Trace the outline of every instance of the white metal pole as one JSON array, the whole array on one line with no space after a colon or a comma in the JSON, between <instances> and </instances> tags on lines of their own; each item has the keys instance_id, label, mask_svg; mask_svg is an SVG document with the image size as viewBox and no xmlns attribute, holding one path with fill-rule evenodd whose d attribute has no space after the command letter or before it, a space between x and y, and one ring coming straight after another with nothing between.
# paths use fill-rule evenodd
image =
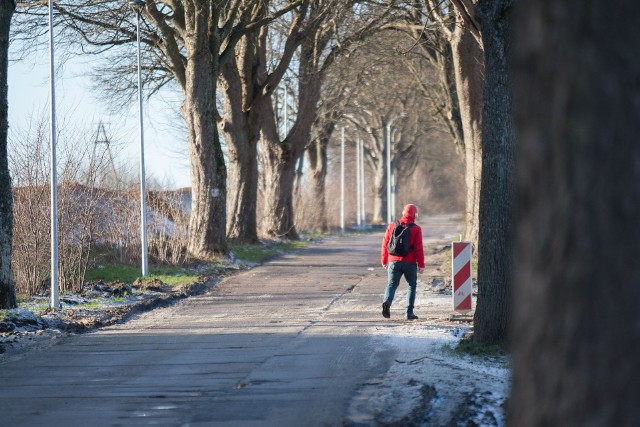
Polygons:
<instances>
[{"instance_id":1,"label":"white metal pole","mask_svg":"<svg viewBox=\"0 0 640 427\"><path fill-rule=\"evenodd\" d=\"M392 182L391 203L391 209L393 218L395 221L396 205L396 179L395 166L392 161L391 178ZM397 129L394 129L391 134L392 136L391 138L392 142L395 136Z\"/></svg>"},{"instance_id":2,"label":"white metal pole","mask_svg":"<svg viewBox=\"0 0 640 427\"><path fill-rule=\"evenodd\" d=\"M392 219L391 204L391 141L390 124L387 124L386 141L386 152L387 174L387 223L391 223Z\"/></svg>"},{"instance_id":3,"label":"white metal pole","mask_svg":"<svg viewBox=\"0 0 640 427\"><path fill-rule=\"evenodd\" d=\"M366 218L365 199L366 201L365 185L364 150L364 141L360 138L360 147L361 153L360 157L361 165L361 196L362 200L361 202L362 216L361 214L363 225L366 226Z\"/></svg>"},{"instance_id":4,"label":"white metal pole","mask_svg":"<svg viewBox=\"0 0 640 427\"><path fill-rule=\"evenodd\" d=\"M140 23L143 4L142 6L137 8L137 50L138 72L138 89L139 111L139 130L140 152L140 170L141 226L142 265L142 276L145 277L148 275L148 260L147 243L146 220L146 180L145 175L144 152L143 110L142 89L141 60L140 35Z\"/></svg>"},{"instance_id":5,"label":"white metal pole","mask_svg":"<svg viewBox=\"0 0 640 427\"><path fill-rule=\"evenodd\" d=\"M391 203L392 219L395 220L396 204L396 178L395 167L392 166L392 186L391 199Z\"/></svg>"},{"instance_id":6,"label":"white metal pole","mask_svg":"<svg viewBox=\"0 0 640 427\"><path fill-rule=\"evenodd\" d=\"M287 88L287 84L285 81L284 88L284 95L283 104L284 112L283 116L284 126L284 138L286 138L288 133L288 115Z\"/></svg>"},{"instance_id":7,"label":"white metal pole","mask_svg":"<svg viewBox=\"0 0 640 427\"><path fill-rule=\"evenodd\" d=\"M360 141L359 137L356 141L356 187L356 210L357 216L356 214L357 224L358 228L360 228L362 224L361 217L361 173L360 150Z\"/></svg>"},{"instance_id":8,"label":"white metal pole","mask_svg":"<svg viewBox=\"0 0 640 427\"><path fill-rule=\"evenodd\" d=\"M50 65L50 168L51 214L51 219L50 223L51 227L51 308L56 309L60 308L59 293L59 274L58 251L58 241L57 176L56 147L56 125L55 84L54 45L53 40L54 36L53 32L54 28L53 21L53 0L49 0L49 43Z\"/></svg>"},{"instance_id":9,"label":"white metal pole","mask_svg":"<svg viewBox=\"0 0 640 427\"><path fill-rule=\"evenodd\" d=\"M345 168L345 149L344 151L345 143L345 135L344 128L342 128L341 147L341 183L340 188L341 194L340 223L341 231L344 232L345 230Z\"/></svg>"}]
</instances>

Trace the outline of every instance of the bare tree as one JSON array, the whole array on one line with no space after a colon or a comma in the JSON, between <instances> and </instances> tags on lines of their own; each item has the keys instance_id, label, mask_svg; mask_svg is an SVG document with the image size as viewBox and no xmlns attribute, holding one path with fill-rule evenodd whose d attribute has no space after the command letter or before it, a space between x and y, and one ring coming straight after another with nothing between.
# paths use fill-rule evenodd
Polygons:
<instances>
[{"instance_id":1,"label":"bare tree","mask_svg":"<svg viewBox=\"0 0 640 427\"><path fill-rule=\"evenodd\" d=\"M265 12L269 3L258 0L231 0L225 1L201 0L186 2L148 0L144 9L141 41L146 47L144 70L147 91L152 94L174 81L182 91L184 98L181 109L187 128L192 190L192 206L189 227L189 253L196 258L211 258L227 251L226 236L226 212L227 178L224 157L218 133L217 122L220 118L216 104L217 81L223 64L234 56L235 45L244 35L253 31L282 14L299 6L300 2L290 2L273 14ZM135 18L127 3L119 0L85 0L81 2L56 2L55 7L61 23L62 38L70 49L84 53L105 54L109 60L108 73L122 93L131 95L133 87L133 55L123 55L119 47L136 41ZM37 6L42 2L34 1L24 3L32 13L37 14ZM28 31L32 20L22 23Z\"/></svg>"},{"instance_id":2,"label":"bare tree","mask_svg":"<svg viewBox=\"0 0 640 427\"><path fill-rule=\"evenodd\" d=\"M476 247L478 243L479 223L479 211L482 165L481 149L482 141L482 122L484 67L484 55L480 25L475 17L476 0L456 0L441 2L430 0L422 0L414 3L408 15L408 26L399 28L407 28L416 41L416 45L434 65L438 71L439 93L436 97L440 99L441 111L446 117L452 137L457 141L463 150L465 162L466 204L465 219L465 238L473 242Z\"/></svg>"},{"instance_id":3,"label":"bare tree","mask_svg":"<svg viewBox=\"0 0 640 427\"><path fill-rule=\"evenodd\" d=\"M230 210L229 238L240 241L250 241L257 238L258 226L256 211L246 208L256 205L255 200L258 189L258 176L256 166L260 160L257 155L262 123L266 116L275 121L275 126L283 139L289 132L291 123L296 121L299 94L295 84L299 79L299 75L290 66L291 62L299 63L300 57L299 46L303 38L310 36L318 19L322 20L322 9L333 6L340 8L344 6L334 2L327 2L309 2L294 14L287 15L274 22L260 33L246 39L241 43L237 63L224 74L227 85L226 102L229 106L225 119L224 131L230 141L230 155L240 160L230 164L230 179L245 183L239 189L237 197ZM266 205L264 185L259 194L262 201L257 205ZM300 173L296 173L296 183L299 183ZM266 108L268 103L272 104L271 112ZM236 112L244 109L244 117ZM300 156L298 168L302 160Z\"/></svg>"},{"instance_id":4,"label":"bare tree","mask_svg":"<svg viewBox=\"0 0 640 427\"><path fill-rule=\"evenodd\" d=\"M262 148L263 157L265 188L271 192L267 200L272 203L266 206L263 225L269 234L297 238L293 219L292 200L292 190L295 173L295 163L309 141L310 131L314 121L323 83L328 69L349 48L378 32L380 28L396 18L394 11L395 1L388 5L365 1L359 2L345 3L325 2L322 20L317 20L314 30L303 39L300 48L298 91L299 97L296 120L289 133L282 141L279 137L273 119L265 120L263 124L260 143Z\"/></svg>"},{"instance_id":5,"label":"bare tree","mask_svg":"<svg viewBox=\"0 0 640 427\"><path fill-rule=\"evenodd\" d=\"M7 146L8 134L8 87L7 82L9 39L9 32L11 21L16 5L14 0L0 0L0 309L14 308L17 304L11 264L13 223L11 179L9 172Z\"/></svg>"},{"instance_id":6,"label":"bare tree","mask_svg":"<svg viewBox=\"0 0 640 427\"><path fill-rule=\"evenodd\" d=\"M386 220L387 194L386 139L390 129L393 168L398 182L405 176L411 173L422 159L418 154L425 135L433 129L433 122L441 120L424 113L430 106L430 101L421 92L416 90L415 80L406 73L406 63L411 62L412 66L422 70L426 62L421 57L404 58L402 52L407 50L396 51L397 46L411 42L404 34L391 30L386 30L369 40L363 47L351 53L348 61L344 61L338 66L348 71L342 78L349 82L348 101L344 107L349 124L363 138L365 150L365 159L373 174L373 184L374 190L372 223L382 223Z\"/></svg>"},{"instance_id":7,"label":"bare tree","mask_svg":"<svg viewBox=\"0 0 640 427\"><path fill-rule=\"evenodd\" d=\"M477 228L478 278L479 289L478 304L474 318L474 339L479 342L489 343L505 341L511 313L511 296L514 165L514 140L511 113L511 103L508 60L508 15L512 1L452 0L451 4L456 10L455 24L451 32L443 18L442 6L429 0L428 7L432 11L441 11L432 15L434 19L442 21L441 30L449 32L453 55L457 90L462 119L465 144L467 175L467 215L466 236L473 240Z\"/></svg>"},{"instance_id":8,"label":"bare tree","mask_svg":"<svg viewBox=\"0 0 640 427\"><path fill-rule=\"evenodd\" d=\"M308 142L310 130L315 117L322 81L327 68L350 45L372 33L388 14L390 9L365 1L314 0L305 2L302 7L274 24L274 30L280 34L278 55L269 56L270 29L264 28L259 33L246 36L238 46L236 62L230 61L223 71L225 83L226 109L222 128L230 144L230 157L237 162L233 180L243 183L230 211L229 237L234 239L251 240L257 235L258 222L245 216L253 214L257 189L257 147L260 142L262 165L262 185L264 206L260 226L268 236L297 238L293 217L292 202L296 163ZM298 85L295 121L284 137L280 135L277 113L273 106L273 96L286 73L294 74ZM298 64L296 71L289 69L294 55ZM353 9L358 9L360 13L357 17Z\"/></svg>"},{"instance_id":9,"label":"bare tree","mask_svg":"<svg viewBox=\"0 0 640 427\"><path fill-rule=\"evenodd\" d=\"M566 1L514 2L515 16L512 26L515 38L514 96L518 138L517 161L517 236L514 295L518 310L514 309L513 348L513 385L507 413L509 426L633 426L638 424L640 391L640 346L640 319L636 310L640 295L640 265L637 261L637 248L640 237L640 164L638 88L640 42L635 24L640 13L640 3L629 0L612 3L605 1L584 2Z\"/></svg>"}]
</instances>

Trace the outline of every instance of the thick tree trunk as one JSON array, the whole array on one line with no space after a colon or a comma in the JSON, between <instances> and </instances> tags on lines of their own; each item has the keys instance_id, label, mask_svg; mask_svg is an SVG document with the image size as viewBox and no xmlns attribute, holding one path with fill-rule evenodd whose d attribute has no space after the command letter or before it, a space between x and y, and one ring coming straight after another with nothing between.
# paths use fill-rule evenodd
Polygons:
<instances>
[{"instance_id":1,"label":"thick tree trunk","mask_svg":"<svg viewBox=\"0 0 640 427\"><path fill-rule=\"evenodd\" d=\"M8 64L9 32L11 20L15 7L14 0L0 0L0 309L11 309L17 306L14 282L11 267L13 224L11 178L9 172L7 150L8 128Z\"/></svg>"},{"instance_id":2,"label":"thick tree trunk","mask_svg":"<svg viewBox=\"0 0 640 427\"><path fill-rule=\"evenodd\" d=\"M384 162L379 161L374 163L374 188L373 213L372 224L385 224L387 219L387 179L386 166Z\"/></svg>"},{"instance_id":3,"label":"thick tree trunk","mask_svg":"<svg viewBox=\"0 0 640 427\"><path fill-rule=\"evenodd\" d=\"M317 229L322 232L326 232L329 230L326 212L326 182L328 163L327 148L329 135L333 132L329 132L328 135L324 134L313 142L307 150L309 158L309 164L311 172L313 186L314 198L316 205L317 214L316 225ZM333 128L333 123L330 127Z\"/></svg>"},{"instance_id":4,"label":"thick tree trunk","mask_svg":"<svg viewBox=\"0 0 640 427\"><path fill-rule=\"evenodd\" d=\"M315 69L317 65L313 55L317 52L311 47L303 43L301 50L299 85L299 100L296 121L286 138L281 142L276 125L275 116L270 98L265 96L260 108L264 113L262 122L262 129L260 142L262 146L265 188L265 209L263 215L263 227L268 235L295 240L299 239L294 223L293 194L296 162L304 152L305 147L309 141L312 126L317 113L317 107L320 96L323 74Z\"/></svg>"},{"instance_id":5,"label":"thick tree trunk","mask_svg":"<svg viewBox=\"0 0 640 427\"><path fill-rule=\"evenodd\" d=\"M477 7L477 15L480 21L485 55L485 75L482 135L482 182L480 198L480 221L478 255L478 299L474 319L474 338L477 342L494 343L505 340L510 319L512 268L512 253L514 189L514 152L515 141L512 120L512 106L507 53L508 49L508 16L511 0L481 0Z\"/></svg>"},{"instance_id":6,"label":"thick tree trunk","mask_svg":"<svg viewBox=\"0 0 640 427\"><path fill-rule=\"evenodd\" d=\"M212 110L204 118L200 113L199 105L193 105L194 100L187 97L182 108L188 128L189 154L191 170L192 196L192 207L189 225L189 237L188 250L191 256L201 259L211 259L227 252L226 235L226 169ZM211 97L207 100L199 99L199 104L213 104L215 98Z\"/></svg>"},{"instance_id":7,"label":"thick tree trunk","mask_svg":"<svg viewBox=\"0 0 640 427\"><path fill-rule=\"evenodd\" d=\"M262 135L261 143L263 163L264 203L264 213L262 217L262 228L266 234L272 237L294 240L299 239L294 222L293 199L293 188L295 173L295 162L297 157L288 144L280 143L277 135ZM267 138L271 137L271 142Z\"/></svg>"},{"instance_id":8,"label":"thick tree trunk","mask_svg":"<svg viewBox=\"0 0 640 427\"><path fill-rule=\"evenodd\" d=\"M540 2L519 1L514 29L518 59L514 80L519 143L517 156L518 190L515 300L513 340L513 385L507 413L509 426L636 426L640 417L640 345L640 321L637 305L640 300L640 265L638 258L640 203L640 112L638 88L640 40L637 35L637 18L640 14L640 3L634 0L589 2L548 0Z\"/></svg>"},{"instance_id":9,"label":"thick tree trunk","mask_svg":"<svg viewBox=\"0 0 640 427\"><path fill-rule=\"evenodd\" d=\"M456 86L464 139L465 176L466 190L465 227L465 238L473 243L477 249L479 226L479 207L482 165L482 136L483 80L484 74L483 53L481 48L471 33L465 29L462 23L457 23L452 36L451 45Z\"/></svg>"},{"instance_id":10,"label":"thick tree trunk","mask_svg":"<svg viewBox=\"0 0 640 427\"><path fill-rule=\"evenodd\" d=\"M189 235L188 250L191 256L201 259L211 259L227 252L226 235L226 167L217 129L215 103L218 71L217 56L210 56L207 37L195 39L189 49L193 53L186 70L186 79L185 98L181 108L187 125L192 191L192 207L189 225ZM196 17L206 23L206 17Z\"/></svg>"},{"instance_id":11,"label":"thick tree trunk","mask_svg":"<svg viewBox=\"0 0 640 427\"><path fill-rule=\"evenodd\" d=\"M228 198L228 221L227 238L231 241L246 243L258 243L256 212L258 186L258 173L257 148L259 132L259 123L255 114L259 107L251 108L245 112L244 105L243 89L237 61L231 57L223 67L221 84L225 99L224 118L220 128L228 147L229 159Z\"/></svg>"},{"instance_id":12,"label":"thick tree trunk","mask_svg":"<svg viewBox=\"0 0 640 427\"><path fill-rule=\"evenodd\" d=\"M229 160L228 203L229 207L227 239L239 243L258 243L256 212L258 181L257 154L257 145L249 141L244 133L240 132L234 136L234 144L229 144Z\"/></svg>"}]
</instances>

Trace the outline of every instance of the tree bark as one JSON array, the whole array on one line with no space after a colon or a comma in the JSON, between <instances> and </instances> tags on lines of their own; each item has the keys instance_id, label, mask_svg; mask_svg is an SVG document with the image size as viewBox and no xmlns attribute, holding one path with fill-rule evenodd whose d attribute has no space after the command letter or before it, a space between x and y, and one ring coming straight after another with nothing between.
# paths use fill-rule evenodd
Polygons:
<instances>
[{"instance_id":1,"label":"tree bark","mask_svg":"<svg viewBox=\"0 0 640 427\"><path fill-rule=\"evenodd\" d=\"M263 131L260 142L262 148L264 197L264 212L262 216L262 230L271 237L295 240L300 239L295 227L293 212L293 186L295 175L295 163L299 154L295 148L286 141L281 143L277 130L274 126L267 126Z\"/></svg>"},{"instance_id":2,"label":"tree bark","mask_svg":"<svg viewBox=\"0 0 640 427\"><path fill-rule=\"evenodd\" d=\"M372 224L385 224L387 219L387 178L386 165L383 158L381 157L373 162L374 187L373 214Z\"/></svg>"},{"instance_id":3,"label":"tree bark","mask_svg":"<svg viewBox=\"0 0 640 427\"><path fill-rule=\"evenodd\" d=\"M519 143L518 151L516 279L513 342L513 383L508 412L508 425L521 427L538 426L635 426L640 416L640 345L640 318L636 310L640 295L640 264L637 259L640 236L640 147L640 113L638 89L640 39L636 36L640 3L630 0L613 3L601 0L592 2L546 0L541 2L517 1L514 25L516 64L514 82Z\"/></svg>"},{"instance_id":4,"label":"tree bark","mask_svg":"<svg viewBox=\"0 0 640 427\"><path fill-rule=\"evenodd\" d=\"M477 16L480 21L485 55L485 81L483 95L482 152L482 181L479 212L478 279L478 297L474 320L474 340L483 343L498 343L505 340L510 319L511 294L514 187L514 151L515 141L513 129L511 91L509 76L508 51L508 17L511 0L481 0L477 7Z\"/></svg>"},{"instance_id":5,"label":"tree bark","mask_svg":"<svg viewBox=\"0 0 640 427\"><path fill-rule=\"evenodd\" d=\"M478 248L479 218L479 210L482 164L482 120L484 64L483 51L474 37L463 25L461 16L456 12L458 22L452 34L451 45L457 94L464 141L465 174L466 192L465 225L465 239L472 242L474 247Z\"/></svg>"},{"instance_id":6,"label":"tree bark","mask_svg":"<svg viewBox=\"0 0 640 427\"><path fill-rule=\"evenodd\" d=\"M14 281L11 266L13 227L12 197L11 180L8 164L7 142L8 136L8 62L9 34L11 19L16 6L14 0L0 0L0 309L11 309L17 306Z\"/></svg>"},{"instance_id":7,"label":"tree bark","mask_svg":"<svg viewBox=\"0 0 640 427\"><path fill-rule=\"evenodd\" d=\"M439 82L443 104L441 107L443 120L447 125L449 132L453 139L456 147L464 146L464 135L458 95L456 85L456 76L452 51L453 43L442 42L440 47L443 49L436 54L437 59L434 64L438 71ZM458 41L455 46L460 49L460 44Z\"/></svg>"},{"instance_id":8,"label":"tree bark","mask_svg":"<svg viewBox=\"0 0 640 427\"><path fill-rule=\"evenodd\" d=\"M216 95L217 81L220 71L218 54L219 46L212 45L217 42L205 29L212 18L210 10L207 14L206 9L187 3L185 7L185 17L187 32L194 33L194 37L185 41L190 59L187 64L185 72L184 100L181 108L187 127L192 189L192 207L189 225L189 236L188 251L192 256L202 259L211 259L227 252L226 233L226 170L216 122Z\"/></svg>"},{"instance_id":9,"label":"tree bark","mask_svg":"<svg viewBox=\"0 0 640 427\"><path fill-rule=\"evenodd\" d=\"M248 54L248 50L253 48L249 43L250 36L246 36L238 45L238 60L234 57L229 59L223 67L221 83L223 93L225 98L224 117L220 127L228 146L229 158L228 203L229 207L227 237L230 241L245 243L258 243L256 210L258 189L258 153L257 148L260 126L258 114L259 110L258 106L251 108L244 104L251 102L250 96L254 94L253 82L255 78L249 74L254 67L253 61L254 55Z\"/></svg>"},{"instance_id":10,"label":"tree bark","mask_svg":"<svg viewBox=\"0 0 640 427\"><path fill-rule=\"evenodd\" d=\"M306 40L302 45L301 50L299 86L299 102L297 115L295 123L285 139L281 141L277 131L272 102L263 102L263 111L269 111L262 123L262 131L260 143L263 148L263 159L265 186L265 209L262 216L265 232L274 237L296 240L300 237L295 229L293 203L293 189L295 177L295 167L298 157L302 155L309 139L312 126L315 118L322 85L323 73L317 69L315 45Z\"/></svg>"},{"instance_id":11,"label":"tree bark","mask_svg":"<svg viewBox=\"0 0 640 427\"><path fill-rule=\"evenodd\" d=\"M313 186L314 198L316 202L316 209L317 213L316 224L317 229L322 232L327 232L329 229L327 218L326 205L326 181L328 166L328 157L327 150L330 138L335 127L335 117L325 117L325 121L321 125L317 137L313 139L307 151Z\"/></svg>"}]
</instances>

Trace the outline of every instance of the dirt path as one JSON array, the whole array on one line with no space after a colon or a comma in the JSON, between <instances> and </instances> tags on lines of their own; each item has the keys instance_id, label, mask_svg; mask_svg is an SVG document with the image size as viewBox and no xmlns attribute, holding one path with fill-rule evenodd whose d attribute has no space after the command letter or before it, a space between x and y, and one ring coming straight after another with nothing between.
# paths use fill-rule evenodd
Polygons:
<instances>
[{"instance_id":1,"label":"dirt path","mask_svg":"<svg viewBox=\"0 0 640 427\"><path fill-rule=\"evenodd\" d=\"M190 298L168 308L155 310L122 325L111 326L90 334L62 338L59 344L0 366L0 425L23 426L47 425L52 426L86 425L99 426L161 425L165 426L258 425L288 426L311 425L382 425L395 423L413 425L455 425L461 412L461 422L486 417L484 425L502 425L500 405L506 394L508 372L503 361L479 361L452 355L445 346L454 344L469 324L451 321L450 296L442 293L441 286L432 287L430 277L424 276L417 296L416 311L421 320L412 323L401 320L401 304L392 307L392 319L383 319L379 310L386 279L379 263L379 233L348 238L335 238L225 280L207 295ZM460 229L454 218L441 217L426 219L426 250L431 275L439 276L437 254ZM404 301L404 290L398 291L397 301Z\"/></svg>"}]
</instances>

